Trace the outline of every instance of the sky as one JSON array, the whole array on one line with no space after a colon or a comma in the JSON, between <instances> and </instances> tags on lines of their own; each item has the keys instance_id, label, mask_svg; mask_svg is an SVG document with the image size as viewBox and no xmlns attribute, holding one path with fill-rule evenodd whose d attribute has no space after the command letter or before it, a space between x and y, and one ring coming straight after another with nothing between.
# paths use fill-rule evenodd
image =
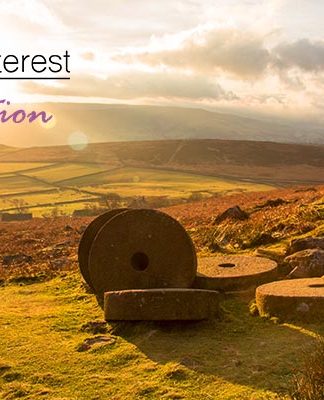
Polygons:
<instances>
[{"instance_id":1,"label":"sky","mask_svg":"<svg viewBox=\"0 0 324 400\"><path fill-rule=\"evenodd\" d=\"M71 56L71 81L55 81L1 82L1 98L7 97L11 102L66 101L139 104L160 104L196 107L257 115L272 115L310 119L323 123L324 97L324 2L320 0L140 0L14 0L6 1L0 0L1 53L50 54L62 53L67 49Z\"/></svg>"}]
</instances>

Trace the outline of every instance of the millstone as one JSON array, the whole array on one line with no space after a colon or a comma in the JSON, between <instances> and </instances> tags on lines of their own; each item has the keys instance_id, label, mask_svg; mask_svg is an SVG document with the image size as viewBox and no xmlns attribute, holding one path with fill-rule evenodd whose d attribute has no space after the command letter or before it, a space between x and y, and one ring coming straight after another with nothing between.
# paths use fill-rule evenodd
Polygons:
<instances>
[{"instance_id":1,"label":"millstone","mask_svg":"<svg viewBox=\"0 0 324 400\"><path fill-rule=\"evenodd\" d=\"M204 257L198 259L198 271L193 287L210 290L217 290L225 292L244 290L250 287L259 285L276 279L277 275L277 264L273 261L262 257L227 255L226 256Z\"/></svg>"},{"instance_id":2,"label":"millstone","mask_svg":"<svg viewBox=\"0 0 324 400\"><path fill-rule=\"evenodd\" d=\"M256 293L256 301L259 312L261 316L268 315L278 317L284 320L292 320L296 319L311 322L322 321L324 317L324 277L316 278L298 279L279 281L265 284L257 288Z\"/></svg>"},{"instance_id":3,"label":"millstone","mask_svg":"<svg viewBox=\"0 0 324 400\"><path fill-rule=\"evenodd\" d=\"M104 213L99 216L90 223L84 232L82 236L79 244L78 253L78 257L79 267L82 275L84 279L91 289L94 289L90 278L89 269L89 262L88 264L90 249L95 238L97 234L103 225L113 217L118 214L127 210L128 209L115 209Z\"/></svg>"},{"instance_id":4,"label":"millstone","mask_svg":"<svg viewBox=\"0 0 324 400\"><path fill-rule=\"evenodd\" d=\"M96 292L100 296L107 291L129 289L135 289L191 287L196 274L197 264L195 249L189 236L181 225L171 217L159 211L141 209L143 210L131 210L118 214L107 222L98 233L91 247L89 258L90 279Z\"/></svg>"},{"instance_id":5,"label":"millstone","mask_svg":"<svg viewBox=\"0 0 324 400\"><path fill-rule=\"evenodd\" d=\"M122 320L128 321L135 320L200 320L216 317L219 313L219 294L215 291L211 291L195 289L149 289L147 290L130 290L106 292L104 296L104 304L105 318L107 321Z\"/></svg>"}]
</instances>

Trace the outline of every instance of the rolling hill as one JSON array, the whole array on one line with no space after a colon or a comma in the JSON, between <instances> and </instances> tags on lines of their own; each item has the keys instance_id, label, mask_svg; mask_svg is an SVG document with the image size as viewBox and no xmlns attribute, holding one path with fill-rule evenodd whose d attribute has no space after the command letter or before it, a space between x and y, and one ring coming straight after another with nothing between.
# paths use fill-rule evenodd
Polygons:
<instances>
[{"instance_id":1,"label":"rolling hill","mask_svg":"<svg viewBox=\"0 0 324 400\"><path fill-rule=\"evenodd\" d=\"M46 129L40 124L18 124L8 123L2 127L0 134L0 142L8 144L28 146L37 144L44 144L55 145L67 143L67 139L72 132L81 131L88 137L89 142L148 140L195 139L257 140L278 142L301 143L324 143L324 128L316 125L279 121L275 119L271 120L260 119L198 109L188 108L135 105L118 105L63 103L49 103L45 104L24 105L25 110L45 110L55 116L56 124L49 124L50 129Z\"/></svg>"},{"instance_id":2,"label":"rolling hill","mask_svg":"<svg viewBox=\"0 0 324 400\"><path fill-rule=\"evenodd\" d=\"M126 167L153 168L190 172L228 178L280 184L313 183L324 183L324 145L312 145L288 144L252 141L204 140L166 140L164 141L146 141L124 142L98 143L91 144L81 151L77 151L68 146L56 146L21 148L10 152L0 150L0 162L4 162L81 163L93 163L106 169Z\"/></svg>"},{"instance_id":3,"label":"rolling hill","mask_svg":"<svg viewBox=\"0 0 324 400\"><path fill-rule=\"evenodd\" d=\"M118 197L119 206L127 206L137 199L145 198L146 204L152 207L157 205L180 203L196 199L233 193L241 193L255 191L267 191L279 186L287 186L299 184L319 184L324 182L324 146L283 144L265 142L210 140L170 140L168 141L144 141L91 144L82 150L74 150L68 146L56 146L7 149L0 150L0 212L15 212L29 209L35 215L46 215L55 211L71 214L76 210L93 207L103 202L107 195Z\"/></svg>"}]
</instances>

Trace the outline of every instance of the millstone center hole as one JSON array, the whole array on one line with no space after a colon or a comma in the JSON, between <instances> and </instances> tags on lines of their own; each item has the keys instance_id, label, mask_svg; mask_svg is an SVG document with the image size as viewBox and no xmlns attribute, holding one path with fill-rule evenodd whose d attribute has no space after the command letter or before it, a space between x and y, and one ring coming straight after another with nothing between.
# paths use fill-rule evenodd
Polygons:
<instances>
[{"instance_id":1,"label":"millstone center hole","mask_svg":"<svg viewBox=\"0 0 324 400\"><path fill-rule=\"evenodd\" d=\"M218 265L219 267L226 268L232 268L236 266L235 264L231 263L222 263Z\"/></svg>"},{"instance_id":2,"label":"millstone center hole","mask_svg":"<svg viewBox=\"0 0 324 400\"><path fill-rule=\"evenodd\" d=\"M136 254L135 252L131 258L131 264L133 268L137 271L143 271L147 269L149 265L149 259L147 255L145 253L141 252L137 252Z\"/></svg>"},{"instance_id":3,"label":"millstone center hole","mask_svg":"<svg viewBox=\"0 0 324 400\"><path fill-rule=\"evenodd\" d=\"M310 284L309 287L314 288L324 288L324 284Z\"/></svg>"}]
</instances>

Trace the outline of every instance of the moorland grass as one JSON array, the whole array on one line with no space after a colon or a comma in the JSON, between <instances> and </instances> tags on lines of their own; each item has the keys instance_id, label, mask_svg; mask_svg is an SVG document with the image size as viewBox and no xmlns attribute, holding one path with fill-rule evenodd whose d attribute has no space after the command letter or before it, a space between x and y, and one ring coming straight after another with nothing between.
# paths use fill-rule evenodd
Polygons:
<instances>
[{"instance_id":1,"label":"moorland grass","mask_svg":"<svg viewBox=\"0 0 324 400\"><path fill-rule=\"evenodd\" d=\"M228 299L224 301L221 320L185 324L169 323L122 323L103 326L107 333L101 334L107 341L89 348L84 347L85 340L99 335L81 327L90 322L102 320L103 314L92 295L86 292L77 273L70 273L45 282L22 286L11 284L0 289L0 399L51 399L56 400L123 399L164 399L267 400L288 398L293 370L300 361L300 347L314 342L316 335L324 335L324 325L307 325L277 324L272 321L249 315L247 302L241 299Z\"/></svg>"}]
</instances>

